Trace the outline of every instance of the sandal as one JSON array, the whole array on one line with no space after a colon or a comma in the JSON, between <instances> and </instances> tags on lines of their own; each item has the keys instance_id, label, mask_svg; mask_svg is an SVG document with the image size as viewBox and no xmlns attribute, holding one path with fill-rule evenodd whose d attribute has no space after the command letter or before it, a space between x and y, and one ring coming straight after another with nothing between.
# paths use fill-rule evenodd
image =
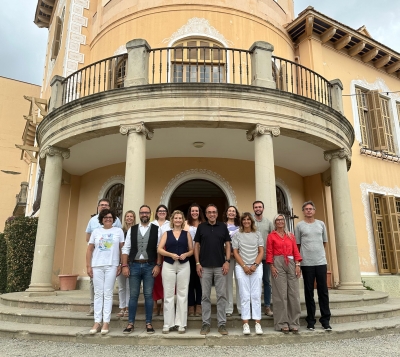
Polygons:
<instances>
[{"instance_id":1,"label":"sandal","mask_svg":"<svg viewBox=\"0 0 400 357\"><path fill-rule=\"evenodd\" d=\"M124 317L125 310L123 309L122 308L118 314L117 312L117 316L120 317Z\"/></svg>"},{"instance_id":2,"label":"sandal","mask_svg":"<svg viewBox=\"0 0 400 357\"><path fill-rule=\"evenodd\" d=\"M290 331L288 327L284 327L286 328L281 328L281 332L285 333L283 334L288 334Z\"/></svg>"},{"instance_id":3,"label":"sandal","mask_svg":"<svg viewBox=\"0 0 400 357\"><path fill-rule=\"evenodd\" d=\"M291 330L290 328L290 332L292 332L294 334L298 334L299 332L300 331L296 328L292 328Z\"/></svg>"},{"instance_id":4,"label":"sandal","mask_svg":"<svg viewBox=\"0 0 400 357\"><path fill-rule=\"evenodd\" d=\"M151 323L147 323L146 326L146 330L148 334L154 334L155 332L154 328L153 328Z\"/></svg>"},{"instance_id":5,"label":"sandal","mask_svg":"<svg viewBox=\"0 0 400 357\"><path fill-rule=\"evenodd\" d=\"M129 312L127 308L124 312L124 317L128 317L129 316Z\"/></svg>"},{"instance_id":6,"label":"sandal","mask_svg":"<svg viewBox=\"0 0 400 357\"><path fill-rule=\"evenodd\" d=\"M128 323L127 327L123 330L124 335L125 334L129 334L133 332L134 328L134 327L133 323Z\"/></svg>"}]
</instances>

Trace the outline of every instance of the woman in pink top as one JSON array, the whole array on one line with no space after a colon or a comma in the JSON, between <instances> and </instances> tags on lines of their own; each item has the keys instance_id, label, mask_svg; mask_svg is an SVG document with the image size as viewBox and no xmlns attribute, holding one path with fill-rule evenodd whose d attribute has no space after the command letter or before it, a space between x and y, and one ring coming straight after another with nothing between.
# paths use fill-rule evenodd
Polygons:
<instances>
[{"instance_id":1,"label":"woman in pink top","mask_svg":"<svg viewBox=\"0 0 400 357\"><path fill-rule=\"evenodd\" d=\"M275 228L268 236L267 244L266 261L271 267L272 282L272 296L274 308L274 323L275 329L284 333L290 333L288 332L298 333L300 324L299 324L301 309L300 305L299 286L299 277L301 276L300 263L302 259L297 247L295 236L286 229L285 217L279 214L274 217L273 223Z\"/></svg>"}]
</instances>

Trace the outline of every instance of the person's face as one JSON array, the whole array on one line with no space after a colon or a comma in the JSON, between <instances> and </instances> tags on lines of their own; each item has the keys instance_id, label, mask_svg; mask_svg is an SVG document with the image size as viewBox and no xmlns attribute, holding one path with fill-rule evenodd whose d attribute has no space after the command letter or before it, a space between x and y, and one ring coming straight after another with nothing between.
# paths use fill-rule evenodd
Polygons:
<instances>
[{"instance_id":1,"label":"person's face","mask_svg":"<svg viewBox=\"0 0 400 357\"><path fill-rule=\"evenodd\" d=\"M139 213L139 215L141 223L146 224L149 222L150 218L151 211L150 210L148 207L142 207Z\"/></svg>"},{"instance_id":2,"label":"person's face","mask_svg":"<svg viewBox=\"0 0 400 357\"><path fill-rule=\"evenodd\" d=\"M207 218L210 224L215 224L218 214L217 208L213 206L211 206L207 208L206 213Z\"/></svg>"},{"instance_id":3,"label":"person's face","mask_svg":"<svg viewBox=\"0 0 400 357\"><path fill-rule=\"evenodd\" d=\"M113 217L111 213L107 214L107 215L103 217L102 222L104 227L107 228L108 228L112 227L113 221Z\"/></svg>"},{"instance_id":4,"label":"person's face","mask_svg":"<svg viewBox=\"0 0 400 357\"><path fill-rule=\"evenodd\" d=\"M156 214L157 212L158 219L163 220L165 220L166 219L167 211L164 207L160 207L157 211Z\"/></svg>"},{"instance_id":5,"label":"person's face","mask_svg":"<svg viewBox=\"0 0 400 357\"><path fill-rule=\"evenodd\" d=\"M191 207L191 212L190 210L191 217L195 220L197 220L199 217L199 208L197 207Z\"/></svg>"},{"instance_id":6,"label":"person's face","mask_svg":"<svg viewBox=\"0 0 400 357\"><path fill-rule=\"evenodd\" d=\"M105 209L110 209L110 207L109 203L105 201L101 201L98 206L98 213Z\"/></svg>"},{"instance_id":7,"label":"person's face","mask_svg":"<svg viewBox=\"0 0 400 357\"><path fill-rule=\"evenodd\" d=\"M250 218L246 216L246 218L245 216L242 220L242 224L245 229L247 228L251 228L251 223L252 223Z\"/></svg>"},{"instance_id":8,"label":"person's face","mask_svg":"<svg viewBox=\"0 0 400 357\"><path fill-rule=\"evenodd\" d=\"M183 224L184 220L183 216L180 214L175 214L173 218L173 224L175 228L181 228Z\"/></svg>"},{"instance_id":9,"label":"person's face","mask_svg":"<svg viewBox=\"0 0 400 357\"><path fill-rule=\"evenodd\" d=\"M262 204L260 203L255 203L253 206L253 210L256 216L261 216L263 213L264 208Z\"/></svg>"},{"instance_id":10,"label":"person's face","mask_svg":"<svg viewBox=\"0 0 400 357\"><path fill-rule=\"evenodd\" d=\"M234 207L229 207L227 211L227 218L232 219L236 218L237 214L236 215L236 211Z\"/></svg>"},{"instance_id":11,"label":"person's face","mask_svg":"<svg viewBox=\"0 0 400 357\"><path fill-rule=\"evenodd\" d=\"M284 228L285 226L285 220L283 216L278 216L276 220L275 221L276 228Z\"/></svg>"},{"instance_id":12,"label":"person's face","mask_svg":"<svg viewBox=\"0 0 400 357\"><path fill-rule=\"evenodd\" d=\"M308 218L312 218L315 214L315 209L311 204L307 204L309 205L306 205L303 209L304 216Z\"/></svg>"},{"instance_id":13,"label":"person's face","mask_svg":"<svg viewBox=\"0 0 400 357\"><path fill-rule=\"evenodd\" d=\"M131 213L127 213L125 217L125 221L127 225L132 225L134 221L134 215Z\"/></svg>"}]
</instances>

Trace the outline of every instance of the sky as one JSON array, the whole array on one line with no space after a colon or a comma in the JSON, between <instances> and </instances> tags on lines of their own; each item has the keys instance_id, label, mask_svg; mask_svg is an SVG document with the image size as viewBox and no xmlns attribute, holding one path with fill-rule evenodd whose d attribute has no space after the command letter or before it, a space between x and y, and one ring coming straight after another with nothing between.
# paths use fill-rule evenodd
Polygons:
<instances>
[{"instance_id":1,"label":"sky","mask_svg":"<svg viewBox=\"0 0 400 357\"><path fill-rule=\"evenodd\" d=\"M48 29L44 28L40 29L33 22L36 8L37 0L15 0L11 1L3 1L0 17L0 76L11 78L34 84L41 84L43 76ZM400 53L400 22L398 18L400 14L400 0L317 0L295 0L295 15L311 5L318 11L342 23L355 29L365 25L373 38Z\"/></svg>"}]
</instances>

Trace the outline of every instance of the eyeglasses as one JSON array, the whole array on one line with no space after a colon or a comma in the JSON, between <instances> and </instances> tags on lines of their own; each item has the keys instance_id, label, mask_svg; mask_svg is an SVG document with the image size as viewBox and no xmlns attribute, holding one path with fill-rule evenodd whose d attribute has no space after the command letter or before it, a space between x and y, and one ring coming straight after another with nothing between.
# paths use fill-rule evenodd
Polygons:
<instances>
[{"instance_id":1,"label":"eyeglasses","mask_svg":"<svg viewBox=\"0 0 400 357\"><path fill-rule=\"evenodd\" d=\"M167 213L167 211L165 210L158 210L157 213Z\"/></svg>"},{"instance_id":2,"label":"eyeglasses","mask_svg":"<svg viewBox=\"0 0 400 357\"><path fill-rule=\"evenodd\" d=\"M315 209L313 208L305 208L302 210L307 211L311 211Z\"/></svg>"},{"instance_id":3,"label":"eyeglasses","mask_svg":"<svg viewBox=\"0 0 400 357\"><path fill-rule=\"evenodd\" d=\"M139 212L140 215L150 215L150 212Z\"/></svg>"},{"instance_id":4,"label":"eyeglasses","mask_svg":"<svg viewBox=\"0 0 400 357\"><path fill-rule=\"evenodd\" d=\"M113 217L111 216L106 216L102 218L104 219L102 220L106 219L107 220L111 219L112 221Z\"/></svg>"}]
</instances>

